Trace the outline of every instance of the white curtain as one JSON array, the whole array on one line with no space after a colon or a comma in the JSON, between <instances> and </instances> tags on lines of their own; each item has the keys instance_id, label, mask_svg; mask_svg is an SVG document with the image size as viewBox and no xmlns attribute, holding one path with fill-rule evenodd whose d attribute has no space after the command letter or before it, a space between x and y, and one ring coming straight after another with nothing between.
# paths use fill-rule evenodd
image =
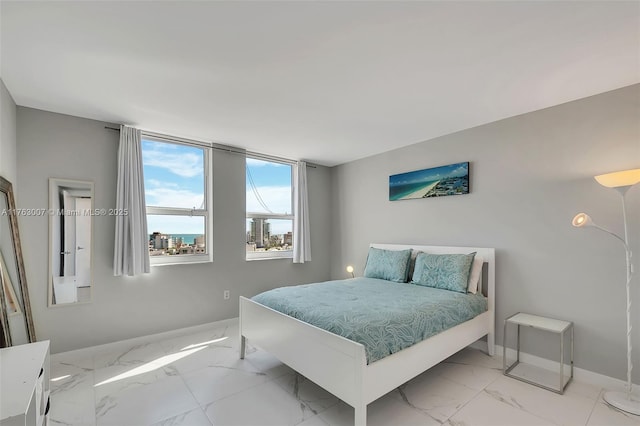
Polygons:
<instances>
[{"instance_id":1,"label":"white curtain","mask_svg":"<svg viewBox=\"0 0 640 426\"><path fill-rule=\"evenodd\" d=\"M127 211L126 215L116 215L116 223L114 261L114 276L127 275L131 276L150 272L150 264L148 246L147 224L144 185L140 130L121 125L118 155L118 170L116 208L116 212Z\"/></svg>"},{"instance_id":2,"label":"white curtain","mask_svg":"<svg viewBox=\"0 0 640 426\"><path fill-rule=\"evenodd\" d=\"M311 255L310 232L308 203L306 163L299 160L294 168L294 213L293 236L293 263L302 263L311 261Z\"/></svg>"}]
</instances>

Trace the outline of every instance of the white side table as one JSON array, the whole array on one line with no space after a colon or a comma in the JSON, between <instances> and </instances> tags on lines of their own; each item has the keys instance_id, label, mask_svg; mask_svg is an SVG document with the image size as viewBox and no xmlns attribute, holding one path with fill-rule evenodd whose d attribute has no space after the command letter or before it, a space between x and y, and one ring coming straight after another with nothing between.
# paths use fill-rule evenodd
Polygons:
<instances>
[{"instance_id":1,"label":"white side table","mask_svg":"<svg viewBox=\"0 0 640 426\"><path fill-rule=\"evenodd\" d=\"M554 319L523 313L518 313L504 320L503 349L503 367L504 375L532 384L557 393L563 394L566 387L573 377L573 356L574 340L573 323L566 321ZM514 373L513 369L520 364L520 326L525 326L558 334L560 338L560 356L559 379L559 387L549 386L531 379ZM517 356L516 360L512 365L508 366L506 357L507 327L508 324L517 325ZM565 382L564 369L564 349L565 335L568 330L570 334L570 375Z\"/></svg>"}]
</instances>

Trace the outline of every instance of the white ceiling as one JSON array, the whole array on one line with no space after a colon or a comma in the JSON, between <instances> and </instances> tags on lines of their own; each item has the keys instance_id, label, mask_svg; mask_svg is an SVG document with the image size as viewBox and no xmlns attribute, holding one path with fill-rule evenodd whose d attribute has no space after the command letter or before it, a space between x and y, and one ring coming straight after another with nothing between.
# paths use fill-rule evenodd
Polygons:
<instances>
[{"instance_id":1,"label":"white ceiling","mask_svg":"<svg viewBox=\"0 0 640 426\"><path fill-rule=\"evenodd\" d=\"M1 77L18 105L135 126L157 132L233 145L262 152L331 166L493 121L574 100L640 82L640 2L443 2L46 2L1 2Z\"/></svg>"}]
</instances>

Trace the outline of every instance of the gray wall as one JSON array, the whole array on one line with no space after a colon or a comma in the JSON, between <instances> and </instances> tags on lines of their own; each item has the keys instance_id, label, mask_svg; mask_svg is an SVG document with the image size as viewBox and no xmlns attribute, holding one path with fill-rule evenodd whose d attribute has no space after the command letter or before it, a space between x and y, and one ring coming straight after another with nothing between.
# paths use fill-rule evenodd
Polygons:
<instances>
[{"instance_id":1,"label":"gray wall","mask_svg":"<svg viewBox=\"0 0 640 426\"><path fill-rule=\"evenodd\" d=\"M329 236L326 230L330 228L330 170L322 167L308 169L313 262L300 265L285 259L245 262L245 170L244 157L216 151L213 155L214 188L213 211L214 263L152 267L152 273L141 277L114 277L112 272L114 231L114 219L110 217L95 217L94 286L93 303L47 308L48 240L48 219L44 217L21 217L21 229L30 294L38 339L51 339L54 353L238 316L238 295L251 296L276 286L327 280L330 273ZM104 129L106 123L26 108L18 106L17 117L19 199L21 208L46 208L48 201L48 177L54 177L95 181L95 208L115 207L116 161L119 133ZM231 290L231 301L223 301L224 289Z\"/></svg>"},{"instance_id":2,"label":"gray wall","mask_svg":"<svg viewBox=\"0 0 640 426\"><path fill-rule=\"evenodd\" d=\"M10 181L14 186L16 190L16 105L11 95L0 78L0 175Z\"/></svg>"},{"instance_id":3,"label":"gray wall","mask_svg":"<svg viewBox=\"0 0 640 426\"><path fill-rule=\"evenodd\" d=\"M619 241L597 230L572 228L570 221L576 213L583 211L591 215L595 222L618 233L623 233L619 194L598 185L592 176L608 172L640 167L640 84L615 91L470 129L336 167L332 175L332 278L346 277L345 265L352 264L362 272L369 242L495 247L497 259L497 343L502 344L502 323L508 315L521 311L575 321L576 361L578 367L620 378L626 378L625 274L624 251ZM471 161L471 193L467 195L392 202L388 201L388 176L393 174L464 161ZM523 347L525 351L557 361L558 342L541 333L529 333ZM638 185L627 194L631 242L635 252L640 253L640 189ZM633 284L635 330L640 330L640 301L637 274ZM634 348L640 348L639 333L634 332ZM640 367L634 370L634 382L640 381ZM640 365L640 350L634 352L635 365ZM636 270L640 272L640 262L636 256Z\"/></svg>"}]
</instances>

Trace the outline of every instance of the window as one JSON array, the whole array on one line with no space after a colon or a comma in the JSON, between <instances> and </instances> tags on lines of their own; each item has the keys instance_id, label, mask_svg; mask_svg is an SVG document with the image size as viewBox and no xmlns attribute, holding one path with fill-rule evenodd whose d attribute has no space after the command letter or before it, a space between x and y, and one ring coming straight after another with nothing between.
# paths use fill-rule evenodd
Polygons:
<instances>
[{"instance_id":1,"label":"window","mask_svg":"<svg viewBox=\"0 0 640 426\"><path fill-rule=\"evenodd\" d=\"M268 161L259 158L247 157L246 164L246 260L280 258L285 257L289 258L293 257L292 165L280 162Z\"/></svg>"},{"instance_id":2,"label":"window","mask_svg":"<svg viewBox=\"0 0 640 426\"><path fill-rule=\"evenodd\" d=\"M208 179L210 148L184 142L142 135L142 152L149 238L149 251L152 265L211 261L210 244L209 209L210 203L208 193L210 186Z\"/></svg>"}]
</instances>

